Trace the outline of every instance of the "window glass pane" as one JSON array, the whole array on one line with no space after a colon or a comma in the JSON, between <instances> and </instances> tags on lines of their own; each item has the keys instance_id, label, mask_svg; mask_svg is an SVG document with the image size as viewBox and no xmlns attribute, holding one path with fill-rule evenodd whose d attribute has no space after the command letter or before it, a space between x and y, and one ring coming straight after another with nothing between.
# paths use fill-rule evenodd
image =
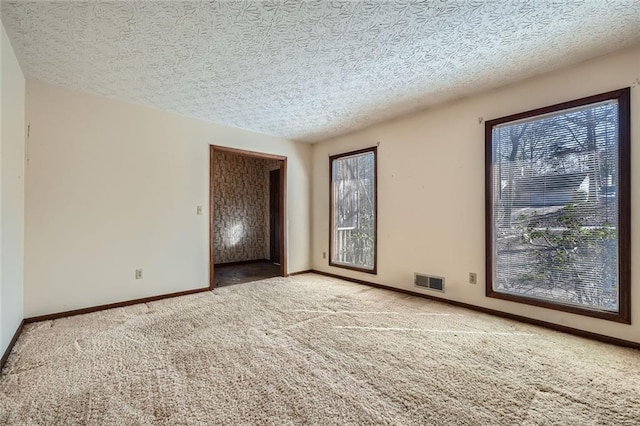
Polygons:
<instances>
[{"instance_id":1,"label":"window glass pane","mask_svg":"<svg viewBox=\"0 0 640 426\"><path fill-rule=\"evenodd\" d=\"M619 312L618 243L618 101L611 100L492 127L493 163L492 167L493 239L493 291L602 311Z\"/></svg>"},{"instance_id":2,"label":"window glass pane","mask_svg":"<svg viewBox=\"0 0 640 426\"><path fill-rule=\"evenodd\" d=\"M333 159L331 164L332 180L332 240L331 263L340 264L370 270L374 270L375 254L375 227L376 223L375 212L376 195L375 184L375 151L370 151L359 154Z\"/></svg>"}]
</instances>

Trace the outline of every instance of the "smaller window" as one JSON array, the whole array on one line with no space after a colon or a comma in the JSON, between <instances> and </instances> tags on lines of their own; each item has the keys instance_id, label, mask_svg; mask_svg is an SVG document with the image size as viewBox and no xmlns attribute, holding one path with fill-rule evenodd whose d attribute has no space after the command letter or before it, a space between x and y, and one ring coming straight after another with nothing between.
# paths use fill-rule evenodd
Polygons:
<instances>
[{"instance_id":1,"label":"smaller window","mask_svg":"<svg viewBox=\"0 0 640 426\"><path fill-rule=\"evenodd\" d=\"M376 252L377 234L377 147L366 149L330 157L330 174L331 178L330 193L330 266L341 267L375 274L377 270Z\"/></svg>"}]
</instances>

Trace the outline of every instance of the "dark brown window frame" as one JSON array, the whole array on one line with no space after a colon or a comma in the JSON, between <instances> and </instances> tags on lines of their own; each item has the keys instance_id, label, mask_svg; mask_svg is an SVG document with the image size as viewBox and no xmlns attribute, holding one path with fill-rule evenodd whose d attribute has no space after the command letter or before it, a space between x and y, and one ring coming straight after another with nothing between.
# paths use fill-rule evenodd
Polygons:
<instances>
[{"instance_id":1,"label":"dark brown window frame","mask_svg":"<svg viewBox=\"0 0 640 426\"><path fill-rule=\"evenodd\" d=\"M372 147L335 155L329 157L329 196L330 200L329 205L329 257L328 262L329 266L377 275L378 233L378 172L377 168L378 162L377 146ZM338 159L351 156L367 153L372 151L374 155L374 193L375 197L374 210L374 241L373 268L371 269L357 267L333 262L333 247L334 209L333 200L334 196L333 189L333 162Z\"/></svg>"},{"instance_id":2,"label":"dark brown window frame","mask_svg":"<svg viewBox=\"0 0 640 426\"><path fill-rule=\"evenodd\" d=\"M486 236L486 296L560 311L628 324L631 324L631 162L630 149L631 145L630 126L630 87L617 90L495 119L485 122L485 172ZM494 163L492 129L497 125L605 101L617 99L619 112L618 169L619 186L618 191L618 261L619 307L618 312L607 312L509 294L493 291L493 276L494 272L493 245L494 232L493 215L493 178L492 167Z\"/></svg>"}]
</instances>

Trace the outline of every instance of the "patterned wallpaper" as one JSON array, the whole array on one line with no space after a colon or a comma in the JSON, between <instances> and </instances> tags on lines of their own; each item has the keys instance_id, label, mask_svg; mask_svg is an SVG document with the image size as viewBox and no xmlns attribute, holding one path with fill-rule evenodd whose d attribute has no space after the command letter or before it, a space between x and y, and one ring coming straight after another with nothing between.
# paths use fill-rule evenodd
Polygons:
<instances>
[{"instance_id":1,"label":"patterned wallpaper","mask_svg":"<svg viewBox=\"0 0 640 426\"><path fill-rule=\"evenodd\" d=\"M269 259L269 171L279 168L279 162L275 160L260 159L224 152L216 151L214 174L214 258L215 264L248 260Z\"/></svg>"},{"instance_id":2,"label":"patterned wallpaper","mask_svg":"<svg viewBox=\"0 0 640 426\"><path fill-rule=\"evenodd\" d=\"M1 1L2 20L26 76L65 87L145 105L209 121L297 140L317 141L451 99L467 96L640 43L640 0L400 0L350 1L332 0L199 1Z\"/></svg>"}]
</instances>

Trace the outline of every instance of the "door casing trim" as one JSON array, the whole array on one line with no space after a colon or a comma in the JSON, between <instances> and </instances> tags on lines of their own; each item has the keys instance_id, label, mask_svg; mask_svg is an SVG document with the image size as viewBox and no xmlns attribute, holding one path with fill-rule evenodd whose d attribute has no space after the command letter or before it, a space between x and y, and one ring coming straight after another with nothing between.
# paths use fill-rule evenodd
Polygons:
<instances>
[{"instance_id":1,"label":"door casing trim","mask_svg":"<svg viewBox=\"0 0 640 426\"><path fill-rule=\"evenodd\" d=\"M215 256L214 249L214 223L215 207L214 202L215 184L214 180L215 160L216 152L223 152L256 158L265 159L276 160L280 161L280 222L280 260L281 276L285 277L288 276L287 245L287 233L286 229L287 219L287 157L279 155L265 153L245 150L215 145L210 145L209 202L209 289L215 289L214 270L214 260Z\"/></svg>"}]
</instances>

